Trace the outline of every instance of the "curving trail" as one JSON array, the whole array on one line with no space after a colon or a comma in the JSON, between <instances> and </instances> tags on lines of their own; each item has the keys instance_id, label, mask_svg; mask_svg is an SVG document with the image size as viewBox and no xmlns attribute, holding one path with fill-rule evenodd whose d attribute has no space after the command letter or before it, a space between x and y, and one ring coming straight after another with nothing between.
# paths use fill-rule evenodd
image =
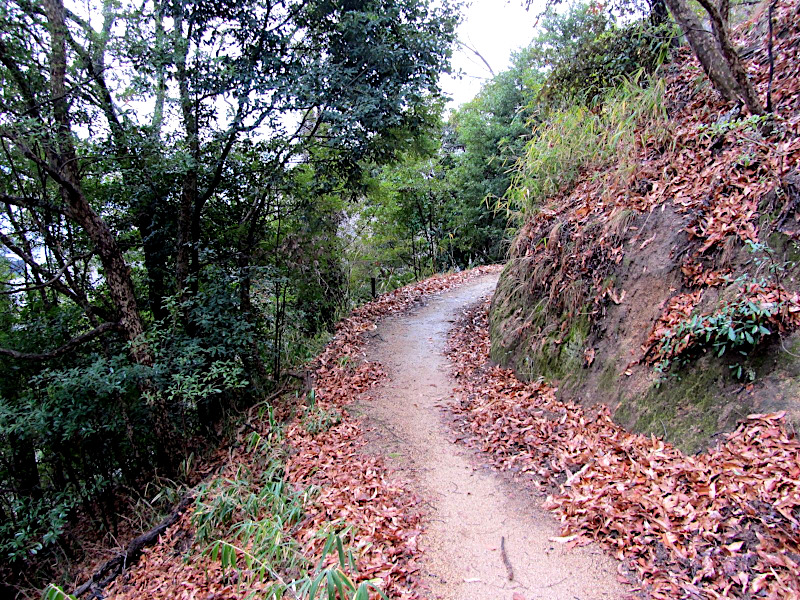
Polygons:
<instances>
[{"instance_id":1,"label":"curving trail","mask_svg":"<svg viewBox=\"0 0 800 600\"><path fill-rule=\"evenodd\" d=\"M489 468L482 465L474 454L453 442L443 409L451 400L452 386L447 375L447 360L443 355L448 330L459 312L493 291L498 275L487 275L430 300L423 307L405 315L389 318L381 323L370 345L367 359L381 362L389 378L361 403L373 431L373 444L386 454L393 465L413 481L426 507L427 530L420 543L424 551L422 578L430 589L430 597L446 600L543 599L594 600L622 598L624 591L617 581L616 563L598 548L592 546L568 550L549 539L558 535L558 521L539 507L539 501L528 492L517 488ZM513 571L513 580L509 580L509 566ZM505 554L500 548L504 537Z\"/></svg>"}]
</instances>

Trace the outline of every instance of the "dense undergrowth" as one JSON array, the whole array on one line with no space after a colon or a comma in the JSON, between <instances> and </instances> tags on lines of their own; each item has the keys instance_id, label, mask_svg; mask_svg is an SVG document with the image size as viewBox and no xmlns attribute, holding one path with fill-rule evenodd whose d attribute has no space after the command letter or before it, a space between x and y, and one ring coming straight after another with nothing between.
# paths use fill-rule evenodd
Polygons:
<instances>
[{"instance_id":1,"label":"dense undergrowth","mask_svg":"<svg viewBox=\"0 0 800 600\"><path fill-rule=\"evenodd\" d=\"M336 335L311 365L313 389L301 396L285 398L283 402L265 402L250 408L231 445L217 451L214 459L197 468L212 473L190 491L195 497L187 512L165 532L158 545L145 550L138 564L131 567L104 592L108 598L174 598L182 595L217 594L226 598L301 598L335 597L360 600L381 592L392 598L419 598L420 592L415 563L418 557L416 542L420 529L416 497L390 471L381 458L366 454L361 421L346 409L363 392L377 384L384 377L379 365L363 361L364 333L373 330L382 317L408 309L425 296L435 294L496 269L490 266L436 277L390 292L359 308L337 325ZM56 598L60 588L52 585L47 593Z\"/></svg>"}]
</instances>

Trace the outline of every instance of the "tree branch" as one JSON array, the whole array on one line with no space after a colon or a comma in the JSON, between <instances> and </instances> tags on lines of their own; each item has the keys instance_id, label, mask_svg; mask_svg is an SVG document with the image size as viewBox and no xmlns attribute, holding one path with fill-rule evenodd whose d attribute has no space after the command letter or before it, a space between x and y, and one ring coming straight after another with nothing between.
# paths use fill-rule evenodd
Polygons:
<instances>
[{"instance_id":1,"label":"tree branch","mask_svg":"<svg viewBox=\"0 0 800 600\"><path fill-rule=\"evenodd\" d=\"M35 272L52 281L53 288L60 292L81 306L80 297L76 292L68 287L57 277L51 272L43 267L35 260L31 254L18 246L11 238L0 230L0 242L16 255Z\"/></svg>"},{"instance_id":2,"label":"tree branch","mask_svg":"<svg viewBox=\"0 0 800 600\"><path fill-rule=\"evenodd\" d=\"M75 347L79 345L92 340L108 332L122 329L120 323L105 322L93 329L70 340L65 344L51 351L43 353L27 353L5 348L0 348L0 355L8 356L15 359L22 360L43 361L59 357Z\"/></svg>"},{"instance_id":3,"label":"tree branch","mask_svg":"<svg viewBox=\"0 0 800 600\"><path fill-rule=\"evenodd\" d=\"M15 206L26 208L36 208L48 210L68 216L70 216L69 208L65 206L59 206L41 199L29 197L12 196L4 193L0 193L0 202Z\"/></svg>"},{"instance_id":4,"label":"tree branch","mask_svg":"<svg viewBox=\"0 0 800 600\"><path fill-rule=\"evenodd\" d=\"M11 290L5 291L0 291L0 295L9 295L38 290L52 285L64 275L68 268L70 266L80 259L86 259L92 255L85 255L74 257L69 261L64 263L60 269L49 280L41 282L31 286L21 286ZM15 285L7 282L0 282L0 285L5 285L11 287Z\"/></svg>"}]
</instances>

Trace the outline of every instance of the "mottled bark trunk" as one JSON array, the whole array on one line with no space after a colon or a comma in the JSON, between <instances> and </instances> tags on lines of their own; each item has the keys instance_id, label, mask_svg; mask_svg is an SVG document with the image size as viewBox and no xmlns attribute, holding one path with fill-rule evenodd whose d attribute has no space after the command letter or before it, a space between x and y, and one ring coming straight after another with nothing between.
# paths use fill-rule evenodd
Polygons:
<instances>
[{"instance_id":1,"label":"mottled bark trunk","mask_svg":"<svg viewBox=\"0 0 800 600\"><path fill-rule=\"evenodd\" d=\"M50 66L52 105L57 128L55 144L57 150L51 159L50 172L60 186L63 197L70 209L70 215L84 230L92 242L104 267L104 274L110 295L120 316L120 322L126 337L131 343L131 356L139 364L151 365L152 361L149 349L143 339L144 328L138 308L134 288L129 269L121 250L108 226L91 207L81 188L75 149L73 144L66 84L66 35L65 10L62 0L45 0L44 5L51 35Z\"/></svg>"},{"instance_id":2,"label":"mottled bark trunk","mask_svg":"<svg viewBox=\"0 0 800 600\"><path fill-rule=\"evenodd\" d=\"M698 0L710 17L713 32L722 54L730 69L736 83L736 90L737 94L747 107L751 114L762 115L765 111L758 98L745 69L741 59L731 40L727 23L727 13L730 7L726 1L721 2L725 14L721 13L719 8L710 0Z\"/></svg>"},{"instance_id":3,"label":"mottled bark trunk","mask_svg":"<svg viewBox=\"0 0 800 600\"><path fill-rule=\"evenodd\" d=\"M761 105L742 63L741 59L733 46L725 19L721 13L719 7L710 0L699 0L700 4L709 15L713 32L707 31L702 25L694 12L685 0L664 0L685 35L692 49L715 88L728 101L741 100L752 114L764 114L764 109Z\"/></svg>"},{"instance_id":4,"label":"mottled bark trunk","mask_svg":"<svg viewBox=\"0 0 800 600\"><path fill-rule=\"evenodd\" d=\"M186 143L190 156L190 161L182 183L178 221L178 230L176 256L176 284L182 299L187 299L187 281L189 277L193 243L192 234L193 214L198 195L198 167L199 151L198 128L195 106L191 96L187 68L187 60L189 49L189 40L178 36L175 40L177 47L177 57L176 64L181 112L186 138ZM176 17L175 32L181 35L183 28L183 14L179 13Z\"/></svg>"}]
</instances>

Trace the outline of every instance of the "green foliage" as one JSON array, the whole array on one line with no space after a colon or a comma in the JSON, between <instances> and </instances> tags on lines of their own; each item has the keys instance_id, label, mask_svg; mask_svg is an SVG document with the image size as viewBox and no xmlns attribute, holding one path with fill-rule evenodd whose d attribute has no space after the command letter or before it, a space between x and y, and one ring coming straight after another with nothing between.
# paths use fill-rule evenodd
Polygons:
<instances>
[{"instance_id":1,"label":"green foliage","mask_svg":"<svg viewBox=\"0 0 800 600\"><path fill-rule=\"evenodd\" d=\"M564 57L549 75L541 95L552 102L593 104L602 100L608 90L641 70L650 74L664 62L675 34L671 26L662 26L655 28L645 21L621 28L611 27L586 44L579 47L572 56Z\"/></svg>"},{"instance_id":2,"label":"green foliage","mask_svg":"<svg viewBox=\"0 0 800 600\"><path fill-rule=\"evenodd\" d=\"M638 74L610 92L598 109L590 109L578 104L554 113L546 120L534 128L533 134L525 149L525 155L517 165L512 184L506 195L508 206L524 213L534 210L547 198L572 185L584 168L603 164L613 158L621 164L621 170L635 158L637 150L652 137L659 143L665 143L667 134L663 79L654 80L646 87L642 85L642 75Z\"/></svg>"},{"instance_id":3,"label":"green foliage","mask_svg":"<svg viewBox=\"0 0 800 600\"><path fill-rule=\"evenodd\" d=\"M498 262L504 258L506 237L507 215L496 207L497 201L505 195L511 180L510 170L524 152L525 143L530 133L528 122L533 115L531 105L542 77L530 69L530 51L524 51L514 56L511 69L498 75L485 85L475 99L461 107L451 116L444 146L450 153L447 175L456 200L453 213L457 219L455 228L455 248L460 264L466 265L475 256L479 262Z\"/></svg>"},{"instance_id":4,"label":"green foliage","mask_svg":"<svg viewBox=\"0 0 800 600\"><path fill-rule=\"evenodd\" d=\"M243 543L259 558L272 564L293 566L298 559L298 544L284 531L301 518L303 495L294 492L284 478L282 466L275 458L268 461L261 473L253 473L243 466L238 469L235 477L215 479L199 489L192 520L196 533L196 544L210 544L216 537Z\"/></svg>"},{"instance_id":5,"label":"green foliage","mask_svg":"<svg viewBox=\"0 0 800 600\"><path fill-rule=\"evenodd\" d=\"M232 477L218 477L199 487L192 520L195 531L194 545L201 548L203 553L222 563L223 568L247 569L247 576L238 578L243 586L248 578L281 580L276 570L286 573L300 571L305 563L298 544L290 535L290 528L300 520L303 514L303 504L314 491L296 492L286 480L278 448L281 441L280 427L276 425L277 436L270 434L270 439L263 439L256 431L251 434L247 448L248 452L255 455L259 468L254 471L244 465L239 465ZM268 410L268 416L272 424L272 413Z\"/></svg>"},{"instance_id":6,"label":"green foliage","mask_svg":"<svg viewBox=\"0 0 800 600\"><path fill-rule=\"evenodd\" d=\"M371 580L357 585L349 574L356 571L356 559L345 546L343 537L348 531L320 533L326 539L321 556L316 566L303 556L298 543L291 535L291 528L303 518L303 507L317 492L312 488L299 493L286 481L279 452L280 436L267 441L254 431L250 437L247 449L256 456L259 469L255 472L241 464L233 477L219 477L199 488L192 519L195 530L195 546L204 547L203 554L221 563L222 569L236 571L238 584L246 591L248 583L261 580L270 584L262 597L277 599L287 597L314 600L320 597L335 599L367 599L371 589L385 597ZM331 555L337 560L328 566ZM246 597L255 597L254 591Z\"/></svg>"},{"instance_id":7,"label":"green foliage","mask_svg":"<svg viewBox=\"0 0 800 600\"><path fill-rule=\"evenodd\" d=\"M44 591L42 595L42 600L76 600L75 597L66 593L60 588L52 584L50 584Z\"/></svg>"},{"instance_id":8,"label":"green foliage","mask_svg":"<svg viewBox=\"0 0 800 600\"><path fill-rule=\"evenodd\" d=\"M70 490L64 490L45 498L16 497L4 508L7 514L13 515L14 522L5 522L0 525L0 552L3 558L10 562L20 562L37 555L43 550L54 545L60 538L67 523L70 510L80 501Z\"/></svg>"},{"instance_id":9,"label":"green foliage","mask_svg":"<svg viewBox=\"0 0 800 600\"><path fill-rule=\"evenodd\" d=\"M193 297L182 301L176 296L166 298L164 303L170 318L155 325L148 334L147 341L152 350L155 364L147 373L148 380L156 386L148 400L155 401L153 393L165 397L187 426L186 417L200 420L211 415L206 411L212 402L223 394L232 394L248 385L242 358L252 351L252 339L255 334L252 324L241 318L238 302L234 293L235 282L219 270L208 274L203 286Z\"/></svg>"},{"instance_id":10,"label":"green foliage","mask_svg":"<svg viewBox=\"0 0 800 600\"><path fill-rule=\"evenodd\" d=\"M783 280L788 272L796 266L793 262L776 262L774 249L764 243L747 240L747 249L751 253L755 273L744 273L731 282L736 291L734 298L722 302L718 308L709 314L694 314L690 319L682 321L667 331L659 343L659 354L665 358L655 366L658 373L666 373L677 360L681 364L702 353L711 352L717 357L730 356L736 354L747 357L766 339L778 333L782 317L790 306L790 299L783 291ZM737 379L755 380L755 372L736 361L728 367ZM778 301L762 303L755 299L751 291L771 289L778 290Z\"/></svg>"},{"instance_id":11,"label":"green foliage","mask_svg":"<svg viewBox=\"0 0 800 600\"><path fill-rule=\"evenodd\" d=\"M711 140L724 135L732 131L756 132L761 125L771 118L767 115L750 115L746 117L738 119L722 119L710 124L702 124L698 126L698 133L702 139Z\"/></svg>"},{"instance_id":12,"label":"green foliage","mask_svg":"<svg viewBox=\"0 0 800 600\"><path fill-rule=\"evenodd\" d=\"M695 315L672 328L662 339L659 348L663 354L671 357L658 364L657 371L665 373L676 358L686 359L690 355L709 350L719 357L736 352L746 357L764 338L776 333L770 327L785 305L779 303L769 306L758 304L744 298L739 298L708 315ZM737 378L741 378L748 372L737 364L732 367Z\"/></svg>"},{"instance_id":13,"label":"green foliage","mask_svg":"<svg viewBox=\"0 0 800 600\"><path fill-rule=\"evenodd\" d=\"M377 593L383 599L388 600L387 596L377 587L377 580L367 580L357 584L346 572L355 572L355 561L350 551L345 549L343 541L339 535L331 533L327 537L320 563L314 571L286 583L267 561L258 558L253 552L225 541L217 541L210 546L208 552L212 559L219 561L224 569L236 570L241 579L248 578L273 582L266 591L264 598L278 600L287 596L304 600L316 600L321 597L330 600L368 600L372 592ZM335 555L338 563L325 567L325 560L330 555ZM255 593L251 593L248 598L255 597Z\"/></svg>"},{"instance_id":14,"label":"green foliage","mask_svg":"<svg viewBox=\"0 0 800 600\"><path fill-rule=\"evenodd\" d=\"M0 524L0 552L9 561L23 561L56 544L69 522L72 509L97 499L112 505L114 489L135 482L143 469L152 468L157 459L153 407L158 397L168 399L175 436L187 441L186 450L199 450L187 442L198 433L208 434L219 420L223 407L235 407L237 394L244 392L247 385L241 357L251 349L252 328L239 317L238 308L231 293L231 282L220 275L210 277L194 297L182 303L175 298L167 301L172 318L153 327L148 335L155 363L149 367L133 364L121 346L118 354L82 356L78 366L41 369L16 396L0 395L0 429L5 443L14 445L2 449L6 467L0 467L3 478L12 482L18 493L0 495L0 511L9 517ZM24 447L36 452L36 470L26 494L18 470L13 467ZM196 334L187 333L182 316L188 315ZM141 383L148 382L149 394L140 395Z\"/></svg>"},{"instance_id":15,"label":"green foliage","mask_svg":"<svg viewBox=\"0 0 800 600\"><path fill-rule=\"evenodd\" d=\"M313 389L308 396L308 403L304 411L302 422L305 429L312 435L318 433L326 431L341 422L343 416L341 411L337 408L325 409L316 402L316 396Z\"/></svg>"}]
</instances>

